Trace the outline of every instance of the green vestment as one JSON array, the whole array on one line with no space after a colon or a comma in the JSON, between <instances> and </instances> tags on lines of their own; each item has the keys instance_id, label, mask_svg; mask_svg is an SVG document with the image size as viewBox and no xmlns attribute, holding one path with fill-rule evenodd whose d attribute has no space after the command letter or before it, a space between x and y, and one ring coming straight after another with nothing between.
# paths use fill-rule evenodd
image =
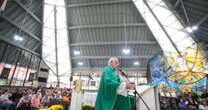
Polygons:
<instances>
[{"instance_id":1,"label":"green vestment","mask_svg":"<svg viewBox=\"0 0 208 110\"><path fill-rule=\"evenodd\" d=\"M108 66L109 67L105 67L102 73L102 78L101 76L100 84L96 100L95 109L96 110L130 110L130 101L129 97L122 96L117 94L117 89L121 83L119 79L118 78L115 73L115 69L112 68Z\"/></svg>"}]
</instances>

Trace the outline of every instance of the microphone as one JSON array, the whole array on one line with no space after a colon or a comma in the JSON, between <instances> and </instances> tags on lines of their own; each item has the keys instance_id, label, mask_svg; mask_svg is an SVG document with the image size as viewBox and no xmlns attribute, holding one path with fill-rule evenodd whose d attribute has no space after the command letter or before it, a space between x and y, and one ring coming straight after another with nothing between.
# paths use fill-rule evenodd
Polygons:
<instances>
[{"instance_id":1,"label":"microphone","mask_svg":"<svg viewBox=\"0 0 208 110\"><path fill-rule=\"evenodd\" d=\"M126 74L126 73L123 72L121 68L117 68L117 70L121 72L121 75L126 77L127 79L128 77Z\"/></svg>"},{"instance_id":2,"label":"microphone","mask_svg":"<svg viewBox=\"0 0 208 110\"><path fill-rule=\"evenodd\" d=\"M91 80L94 80L90 74L89 77Z\"/></svg>"}]
</instances>

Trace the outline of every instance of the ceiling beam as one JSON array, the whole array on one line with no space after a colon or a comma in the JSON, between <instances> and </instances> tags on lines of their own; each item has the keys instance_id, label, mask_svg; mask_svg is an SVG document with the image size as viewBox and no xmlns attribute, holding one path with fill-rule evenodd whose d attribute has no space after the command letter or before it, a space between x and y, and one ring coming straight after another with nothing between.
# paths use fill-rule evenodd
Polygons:
<instances>
[{"instance_id":1,"label":"ceiling beam","mask_svg":"<svg viewBox=\"0 0 208 110\"><path fill-rule=\"evenodd\" d=\"M32 17L38 22L41 24L42 24L42 21L31 11L23 5L20 1L16 0L14 0L16 3L17 4L23 9Z\"/></svg>"},{"instance_id":2,"label":"ceiling beam","mask_svg":"<svg viewBox=\"0 0 208 110\"><path fill-rule=\"evenodd\" d=\"M24 29L23 29L13 21L9 18L3 14L1 12L0 14L0 18L4 19L6 21L17 28L22 30L23 32L27 34L32 38L40 42L41 41L40 38L37 37L37 36L30 32Z\"/></svg>"},{"instance_id":3,"label":"ceiling beam","mask_svg":"<svg viewBox=\"0 0 208 110\"><path fill-rule=\"evenodd\" d=\"M28 49L20 45L19 45L12 43L10 43L12 42L4 39L0 39L0 41L12 46L15 46L13 47L19 48L30 53L31 53L36 56L41 57L39 56L41 55L36 52Z\"/></svg>"},{"instance_id":4,"label":"ceiling beam","mask_svg":"<svg viewBox=\"0 0 208 110\"><path fill-rule=\"evenodd\" d=\"M111 57L109 56L75 56L77 57L72 57L72 60L81 59L108 59ZM148 59L152 57L153 56L116 56L117 58L122 59Z\"/></svg>"},{"instance_id":5,"label":"ceiling beam","mask_svg":"<svg viewBox=\"0 0 208 110\"><path fill-rule=\"evenodd\" d=\"M111 42L89 42L77 43L73 43L69 45L72 46L86 46L101 45L122 45L126 43L129 44L137 44L152 45L157 45L157 42L155 41L126 41L128 42L124 41L113 41Z\"/></svg>"},{"instance_id":6,"label":"ceiling beam","mask_svg":"<svg viewBox=\"0 0 208 110\"><path fill-rule=\"evenodd\" d=\"M178 6L181 1L182 0L177 0L174 5L174 9L176 9L177 5Z\"/></svg>"},{"instance_id":7,"label":"ceiling beam","mask_svg":"<svg viewBox=\"0 0 208 110\"><path fill-rule=\"evenodd\" d=\"M184 13L186 20L189 26L190 24L190 22L186 9L182 0L180 0L182 7L182 9Z\"/></svg>"},{"instance_id":8,"label":"ceiling beam","mask_svg":"<svg viewBox=\"0 0 208 110\"><path fill-rule=\"evenodd\" d=\"M208 19L208 14L206 14L197 24L198 27L200 25Z\"/></svg>"},{"instance_id":9,"label":"ceiling beam","mask_svg":"<svg viewBox=\"0 0 208 110\"><path fill-rule=\"evenodd\" d=\"M142 26L146 26L146 24L144 23L130 23L132 24L128 23L129 24L108 24L96 25L92 25L78 26L72 26L67 29L73 30L71 29L78 29L93 28L109 28L124 27L133 27Z\"/></svg>"},{"instance_id":10,"label":"ceiling beam","mask_svg":"<svg viewBox=\"0 0 208 110\"><path fill-rule=\"evenodd\" d=\"M69 5L66 6L69 8L80 7L87 6L100 5L105 5L112 4L125 3L129 3L132 1L130 0L116 0L112 1L108 1L98 2L84 3Z\"/></svg>"},{"instance_id":11,"label":"ceiling beam","mask_svg":"<svg viewBox=\"0 0 208 110\"><path fill-rule=\"evenodd\" d=\"M82 72L90 74L87 72L93 72L91 71L95 72L99 72L104 68L94 67L96 68L84 67L74 67L76 68L72 68L73 72L80 72L84 71ZM128 72L131 71L143 71L142 74L144 71L144 74L147 68L143 67L137 67L139 68L133 67L131 68L125 68L125 70L123 70Z\"/></svg>"}]
</instances>

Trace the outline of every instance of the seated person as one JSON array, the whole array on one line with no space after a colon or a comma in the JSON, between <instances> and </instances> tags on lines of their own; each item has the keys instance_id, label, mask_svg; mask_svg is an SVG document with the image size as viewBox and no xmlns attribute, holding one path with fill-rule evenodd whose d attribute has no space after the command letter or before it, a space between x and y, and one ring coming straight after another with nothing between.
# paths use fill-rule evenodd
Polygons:
<instances>
[{"instance_id":1,"label":"seated person","mask_svg":"<svg viewBox=\"0 0 208 110\"><path fill-rule=\"evenodd\" d=\"M185 109L189 108L188 107L188 102L181 98L179 103L178 104L178 108L182 110Z\"/></svg>"},{"instance_id":2,"label":"seated person","mask_svg":"<svg viewBox=\"0 0 208 110\"><path fill-rule=\"evenodd\" d=\"M6 91L5 93L0 96L0 108L5 109L3 110L8 110L16 108L15 107L14 98L15 100L15 98L10 91Z\"/></svg>"}]
</instances>

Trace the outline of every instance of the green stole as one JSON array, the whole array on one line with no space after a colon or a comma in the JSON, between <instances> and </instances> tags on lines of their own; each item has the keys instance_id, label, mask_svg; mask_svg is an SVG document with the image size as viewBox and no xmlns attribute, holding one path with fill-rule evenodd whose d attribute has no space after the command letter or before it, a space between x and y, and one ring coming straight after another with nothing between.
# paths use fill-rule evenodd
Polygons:
<instances>
[{"instance_id":1,"label":"green stole","mask_svg":"<svg viewBox=\"0 0 208 110\"><path fill-rule=\"evenodd\" d=\"M125 97L120 95L117 95L117 89L121 83L119 79L116 75L115 73L115 69L112 69L114 68L108 66L103 69L102 76L100 82L100 84L97 96L95 105L95 109L93 110L130 110L130 102L129 97Z\"/></svg>"}]
</instances>

